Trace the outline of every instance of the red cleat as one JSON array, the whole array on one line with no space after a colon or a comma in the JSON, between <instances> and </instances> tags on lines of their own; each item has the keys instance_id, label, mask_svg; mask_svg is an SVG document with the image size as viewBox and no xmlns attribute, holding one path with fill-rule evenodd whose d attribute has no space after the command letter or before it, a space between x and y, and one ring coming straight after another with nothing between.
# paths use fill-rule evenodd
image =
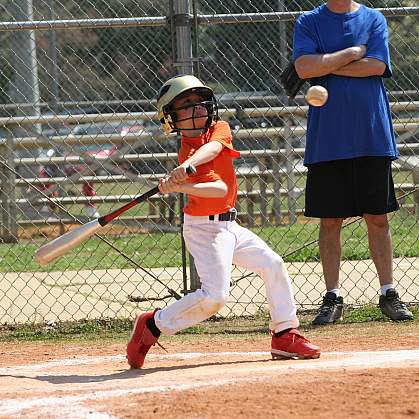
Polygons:
<instances>
[{"instance_id":1,"label":"red cleat","mask_svg":"<svg viewBox=\"0 0 419 419\"><path fill-rule=\"evenodd\" d=\"M148 312L138 315L135 321L131 337L127 346L127 356L128 364L133 368L140 368L143 366L145 358L150 348L157 343L158 340L147 327L146 321L154 316L156 310L152 312Z\"/></svg>"},{"instance_id":2,"label":"red cleat","mask_svg":"<svg viewBox=\"0 0 419 419\"><path fill-rule=\"evenodd\" d=\"M279 336L275 336L274 332L271 332L272 336L271 353L273 359L282 358L289 358L310 359L319 358L321 353L320 348L311 343L310 341L302 336L299 331L295 329L292 329Z\"/></svg>"}]
</instances>

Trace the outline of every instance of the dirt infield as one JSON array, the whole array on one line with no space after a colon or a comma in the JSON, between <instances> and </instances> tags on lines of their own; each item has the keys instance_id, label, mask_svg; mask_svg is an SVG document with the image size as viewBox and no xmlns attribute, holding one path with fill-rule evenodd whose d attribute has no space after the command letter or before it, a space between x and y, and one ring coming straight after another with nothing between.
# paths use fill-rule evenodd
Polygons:
<instances>
[{"instance_id":1,"label":"dirt infield","mask_svg":"<svg viewBox=\"0 0 419 419\"><path fill-rule=\"evenodd\" d=\"M407 328L401 336L396 327L390 325L390 332L369 336L362 329L349 331L346 336L337 328L336 338L330 329L326 337L314 332L313 340L323 348L322 356L317 360L302 360L272 361L269 352L269 337L260 335L250 338L211 336L166 338L163 343L170 353L164 353L159 347L152 348L143 370L129 370L124 356L125 344L75 343L1 343L0 372L0 417L57 418L223 418L239 417L258 418L264 417L285 418L419 418L419 327Z\"/></svg>"}]
</instances>

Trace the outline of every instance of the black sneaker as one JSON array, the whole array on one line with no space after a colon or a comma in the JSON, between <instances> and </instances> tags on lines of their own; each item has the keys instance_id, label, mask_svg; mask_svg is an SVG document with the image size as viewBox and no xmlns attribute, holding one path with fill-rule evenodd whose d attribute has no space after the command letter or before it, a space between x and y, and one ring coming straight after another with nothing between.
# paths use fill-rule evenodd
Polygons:
<instances>
[{"instance_id":1,"label":"black sneaker","mask_svg":"<svg viewBox=\"0 0 419 419\"><path fill-rule=\"evenodd\" d=\"M400 299L399 295L395 289L388 289L385 296L380 295L379 302L379 306L383 314L390 318L391 320L396 321L409 320L413 320L413 314L409 311L404 303Z\"/></svg>"},{"instance_id":2,"label":"black sneaker","mask_svg":"<svg viewBox=\"0 0 419 419\"><path fill-rule=\"evenodd\" d=\"M324 325L332 323L342 319L343 307L343 297L338 297L332 292L327 292L323 298L323 302L319 310L319 312L312 322L313 325Z\"/></svg>"}]
</instances>

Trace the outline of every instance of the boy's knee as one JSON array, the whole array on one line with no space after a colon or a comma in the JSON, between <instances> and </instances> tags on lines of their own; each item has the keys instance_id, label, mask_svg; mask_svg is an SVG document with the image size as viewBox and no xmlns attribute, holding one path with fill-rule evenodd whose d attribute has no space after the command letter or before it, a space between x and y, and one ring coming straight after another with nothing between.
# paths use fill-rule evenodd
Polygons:
<instances>
[{"instance_id":1,"label":"boy's knee","mask_svg":"<svg viewBox=\"0 0 419 419\"><path fill-rule=\"evenodd\" d=\"M257 273L261 273L265 272L270 271L276 272L285 269L285 264L283 260L279 255L272 251L272 253L271 251L266 259L266 260L260 268Z\"/></svg>"},{"instance_id":2,"label":"boy's knee","mask_svg":"<svg viewBox=\"0 0 419 419\"><path fill-rule=\"evenodd\" d=\"M281 269L285 267L285 265L284 261L282 257L275 253L273 257L273 265L277 268L281 268Z\"/></svg>"},{"instance_id":3,"label":"boy's knee","mask_svg":"<svg viewBox=\"0 0 419 419\"><path fill-rule=\"evenodd\" d=\"M229 296L228 292L216 291L218 292L210 291L203 291L204 297L201 303L205 308L206 312L211 315L215 314L223 308L226 304Z\"/></svg>"}]
</instances>

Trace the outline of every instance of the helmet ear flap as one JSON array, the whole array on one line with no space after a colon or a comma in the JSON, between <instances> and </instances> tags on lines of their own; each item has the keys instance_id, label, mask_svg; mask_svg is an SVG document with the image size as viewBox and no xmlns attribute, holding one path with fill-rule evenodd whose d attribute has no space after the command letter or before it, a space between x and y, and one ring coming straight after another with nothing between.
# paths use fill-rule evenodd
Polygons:
<instances>
[{"instance_id":1,"label":"helmet ear flap","mask_svg":"<svg viewBox=\"0 0 419 419\"><path fill-rule=\"evenodd\" d=\"M163 131L167 134L169 134L175 131L175 125L171 114L168 112L161 111L158 115L159 120L162 125L162 127Z\"/></svg>"},{"instance_id":2,"label":"helmet ear flap","mask_svg":"<svg viewBox=\"0 0 419 419\"><path fill-rule=\"evenodd\" d=\"M170 114L165 114L163 119L161 120L162 126L163 129L166 134L168 134L176 130L171 116Z\"/></svg>"}]
</instances>

